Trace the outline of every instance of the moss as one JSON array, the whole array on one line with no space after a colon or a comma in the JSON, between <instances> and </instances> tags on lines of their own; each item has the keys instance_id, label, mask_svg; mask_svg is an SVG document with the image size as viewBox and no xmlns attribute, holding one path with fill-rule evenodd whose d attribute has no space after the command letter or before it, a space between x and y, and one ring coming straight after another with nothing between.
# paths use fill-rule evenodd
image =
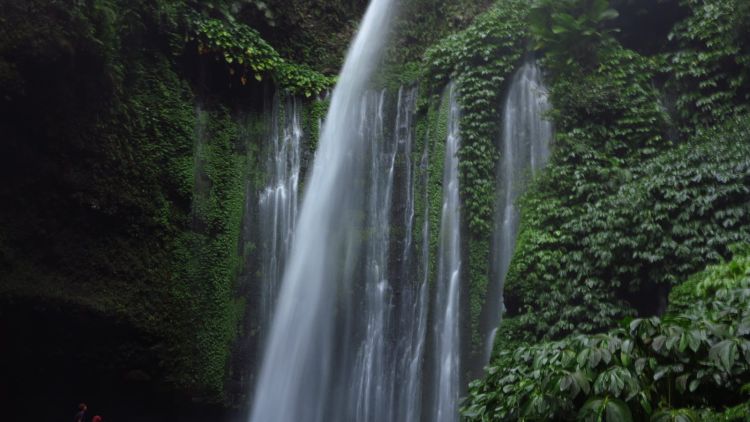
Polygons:
<instances>
[{"instance_id":1,"label":"moss","mask_svg":"<svg viewBox=\"0 0 750 422\"><path fill-rule=\"evenodd\" d=\"M186 341L193 344L187 365L191 369L190 378L176 380L192 390L205 385L210 388L205 393L207 399L214 401L223 399L223 389L230 349L241 313L237 311L238 302L234 294L234 284L241 266L238 245L244 208L247 158L241 147L238 126L221 108L211 112L199 111L197 132L194 177L195 181L190 229L180 234L175 241L175 255L181 258L175 262L175 295L186 299L189 306L182 310Z\"/></svg>"},{"instance_id":2,"label":"moss","mask_svg":"<svg viewBox=\"0 0 750 422\"><path fill-rule=\"evenodd\" d=\"M422 180L427 191L415 196L415 238L422 238L423 234L425 210L427 211L429 229L428 271L427 279L432 283L436 280L440 233L443 191L443 174L445 158L445 144L447 137L450 108L447 89L440 102L426 100L417 121L415 147L412 154L412 159L418 172L415 180ZM425 147L427 142L428 156L427 167L420 165ZM423 247L420 241L419 248Z\"/></svg>"},{"instance_id":3,"label":"moss","mask_svg":"<svg viewBox=\"0 0 750 422\"><path fill-rule=\"evenodd\" d=\"M319 98L312 101L303 109L302 116L302 129L308 141L305 144L305 148L312 155L316 151L318 144L321 129L320 125L326 116L330 105L330 98Z\"/></svg>"},{"instance_id":4,"label":"moss","mask_svg":"<svg viewBox=\"0 0 750 422\"><path fill-rule=\"evenodd\" d=\"M489 238L480 238L482 239L470 238L468 244L468 262L469 298L469 313L471 332L471 340L472 354L480 357L483 352L482 348L484 339L481 330L481 319L482 311L485 305L489 283L489 272L488 263L491 262L491 243Z\"/></svg>"},{"instance_id":5,"label":"moss","mask_svg":"<svg viewBox=\"0 0 750 422\"><path fill-rule=\"evenodd\" d=\"M3 3L1 16L16 30L0 41L0 61L10 61L22 79L22 90L0 81L7 118L0 123L8 145L1 164L5 183L0 192L4 206L0 213L0 263L5 273L0 293L5 298L20 297L64 303L74 308L87 308L125 323L157 342L148 348L164 372L156 382L159 388L211 402L224 402L230 349L244 305L235 292L235 277L240 265L239 237L247 180L258 175L257 152L259 116L249 116L242 125L257 128L244 130L225 108L210 102L196 119L195 96L173 53L183 51L171 2L141 3L109 1L79 2L69 8L54 2L30 1L23 4ZM199 149L195 145L197 129L204 129ZM137 25L129 20L135 10L140 19ZM47 72L56 68L54 78Z\"/></svg>"}]
</instances>

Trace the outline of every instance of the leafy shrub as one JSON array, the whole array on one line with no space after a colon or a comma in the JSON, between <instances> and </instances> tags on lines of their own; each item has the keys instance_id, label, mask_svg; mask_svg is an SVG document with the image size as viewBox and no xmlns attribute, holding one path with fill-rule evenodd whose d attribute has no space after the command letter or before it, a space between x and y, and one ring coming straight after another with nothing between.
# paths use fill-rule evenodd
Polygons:
<instances>
[{"instance_id":1,"label":"leafy shrub","mask_svg":"<svg viewBox=\"0 0 750 422\"><path fill-rule=\"evenodd\" d=\"M691 13L686 20L676 25L669 37L677 44L679 50L669 55L670 69L674 79L671 84L672 88L677 94L676 106L680 117L685 123L684 130L690 131L695 126L705 126L718 123L730 116L748 111L748 102L750 98L750 24L750 7L746 0L683 0L683 4L690 9Z\"/></svg>"},{"instance_id":2,"label":"leafy shrub","mask_svg":"<svg viewBox=\"0 0 750 422\"><path fill-rule=\"evenodd\" d=\"M737 244L729 247L733 254L732 261L709 266L702 272L692 277L685 282L675 287L670 294L669 306L671 311L685 311L693 307L696 300L712 296L720 289L736 288L745 285L750 285L750 248L745 244Z\"/></svg>"},{"instance_id":3,"label":"leafy shrub","mask_svg":"<svg viewBox=\"0 0 750 422\"><path fill-rule=\"evenodd\" d=\"M750 379L750 283L743 283L739 286L718 289L714 295L694 301L694 306L689 311L671 316L662 320L656 317L629 321L623 327L604 334L571 336L559 341L519 347L501 352L496 356L484 379L471 382L468 400L461 411L467 420L596 420L619 421L642 420L651 416L653 420L697 420L697 412L688 407L718 409L739 404L748 399L739 391ZM733 261L706 273L708 277L719 272L730 272Z\"/></svg>"},{"instance_id":4,"label":"leafy shrub","mask_svg":"<svg viewBox=\"0 0 750 422\"><path fill-rule=\"evenodd\" d=\"M537 0L531 8L530 17L530 27L535 43L535 49L543 50L549 59L548 63L556 68L578 64L582 64L587 68L593 68L598 62L597 54L601 51L603 46L612 45L613 40L611 35L614 29L606 26L607 22L618 17L618 12L610 7L609 0Z\"/></svg>"},{"instance_id":5,"label":"leafy shrub","mask_svg":"<svg viewBox=\"0 0 750 422\"><path fill-rule=\"evenodd\" d=\"M705 132L690 142L635 167L606 167L606 156L594 151L571 147L569 154L580 155L582 169L553 163L523 204L524 220L515 255L508 278L505 295L510 314L516 315L528 338L557 338L570 332L592 332L613 326L617 320L631 313L634 305L646 313L659 313L658 297L665 295L669 288L710 262L718 262L727 253L729 245L750 240L750 207L747 202L750 189L750 120L746 117L734 121L725 128ZM601 198L596 195L604 190L596 184L610 183L622 185ZM562 181L574 182L567 193L558 191Z\"/></svg>"},{"instance_id":6,"label":"leafy shrub","mask_svg":"<svg viewBox=\"0 0 750 422\"><path fill-rule=\"evenodd\" d=\"M226 21L195 15L193 40L197 41L197 46L199 54L213 54L227 63L229 74L238 77L242 85L246 84L249 76L259 81L268 76L272 78L276 85L292 94L301 95L308 97L319 94L333 85L335 79L321 74L305 66L293 64L282 58L277 51L264 40L258 32L244 24L234 21Z\"/></svg>"}]
</instances>

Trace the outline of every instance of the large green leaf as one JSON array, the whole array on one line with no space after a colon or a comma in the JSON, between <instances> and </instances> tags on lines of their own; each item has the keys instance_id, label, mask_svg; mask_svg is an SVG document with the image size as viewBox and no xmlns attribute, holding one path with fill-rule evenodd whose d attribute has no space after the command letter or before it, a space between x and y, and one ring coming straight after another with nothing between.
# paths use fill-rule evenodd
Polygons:
<instances>
[{"instance_id":1,"label":"large green leaf","mask_svg":"<svg viewBox=\"0 0 750 422\"><path fill-rule=\"evenodd\" d=\"M608 397L596 398L591 399L584 404L580 410L578 416L578 420L589 422L633 422L632 414L627 404L621 400Z\"/></svg>"}]
</instances>

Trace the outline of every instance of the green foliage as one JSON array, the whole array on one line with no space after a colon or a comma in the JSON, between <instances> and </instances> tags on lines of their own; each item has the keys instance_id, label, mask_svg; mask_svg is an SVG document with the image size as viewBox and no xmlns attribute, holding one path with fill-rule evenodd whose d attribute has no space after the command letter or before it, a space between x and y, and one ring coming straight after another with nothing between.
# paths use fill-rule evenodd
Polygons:
<instances>
[{"instance_id":1,"label":"green foliage","mask_svg":"<svg viewBox=\"0 0 750 422\"><path fill-rule=\"evenodd\" d=\"M554 105L551 115L556 125L558 146L561 150L578 149L590 149L591 153L599 155L605 162L602 171L607 171L606 167L621 167L635 160L648 157L669 145L663 138L667 128L667 117L660 104L659 95L652 85L652 81L660 67L659 61L620 47L613 47L599 56L600 62L595 70L589 71L577 64L571 65L560 73L552 73L551 99ZM545 58L542 63L552 66L553 59ZM577 165L584 164L579 156Z\"/></svg>"},{"instance_id":2,"label":"green foliage","mask_svg":"<svg viewBox=\"0 0 750 422\"><path fill-rule=\"evenodd\" d=\"M748 416L750 413L750 400L740 405L734 406L722 411L718 411L710 409L703 409L699 412L700 420L706 422L747 422ZM747 384L743 390L747 393Z\"/></svg>"},{"instance_id":3,"label":"green foliage","mask_svg":"<svg viewBox=\"0 0 750 422\"><path fill-rule=\"evenodd\" d=\"M750 284L750 249L744 244L738 244L730 246L734 258L729 262L709 266L702 272L692 277L685 282L677 286L670 292L669 304L671 311L685 311L694 306L695 301L712 296L719 290L737 288L745 284Z\"/></svg>"},{"instance_id":4,"label":"green foliage","mask_svg":"<svg viewBox=\"0 0 750 422\"><path fill-rule=\"evenodd\" d=\"M614 29L606 27L607 22L618 17L618 12L610 7L608 0L536 0L531 9L529 18L531 31L535 44L536 49L543 50L549 59L548 64L553 68L569 66L576 64L581 65L588 69L593 68L598 62L598 56L605 47L613 44L612 33Z\"/></svg>"},{"instance_id":5,"label":"green foliage","mask_svg":"<svg viewBox=\"0 0 750 422\"><path fill-rule=\"evenodd\" d=\"M615 296L617 286L608 280L613 260L605 254L612 248L602 235L602 229L593 230L591 211L601 210L596 214L610 225L627 221L611 219L607 214L619 212L604 202L605 198L618 198L621 185L633 182L643 165L642 160L653 155L665 146L662 136L665 118L650 83L656 64L651 60L626 49L611 49L596 70L586 73L583 69L557 74L552 78L551 95L555 108L551 113L557 131L554 156L547 169L522 201L523 218L515 255L506 282L506 298L511 314L520 314L520 321L527 326L526 336L555 337L574 331L589 332L607 327L629 313L627 304ZM580 240L593 237L603 244L603 251L597 251ZM616 239L621 242L633 241L628 237ZM637 211L630 204L623 209Z\"/></svg>"},{"instance_id":6,"label":"green foliage","mask_svg":"<svg viewBox=\"0 0 750 422\"><path fill-rule=\"evenodd\" d=\"M308 106L303 108L302 120L303 132L308 137L309 141L305 143L308 150L312 153L317 150L318 140L321 128L320 125L325 118L330 104L330 99L326 99L319 97L311 102Z\"/></svg>"},{"instance_id":7,"label":"green foliage","mask_svg":"<svg viewBox=\"0 0 750 422\"><path fill-rule=\"evenodd\" d=\"M427 92L431 94L438 92L451 80L458 84L461 109L461 141L460 150L461 192L466 214L465 218L473 234L484 238L491 230L491 223L494 200L495 164L497 160L496 141L499 135L500 123L498 117L502 107L502 92L500 88L516 67L523 53L526 36L525 20L528 9L527 2L516 0L501 0L480 16L464 31L450 36L428 50L425 55L428 77Z\"/></svg>"},{"instance_id":8,"label":"green foliage","mask_svg":"<svg viewBox=\"0 0 750 422\"><path fill-rule=\"evenodd\" d=\"M0 83L4 118L0 123L4 143L2 203L0 237L4 275L0 288L2 297L29 297L42 303L59 302L73 309L91 309L106 319L131 326L145 337L128 339L153 354L141 358L154 364L145 370L154 378L154 388L212 403L225 402L230 349L243 308L234 291L239 221L243 207L245 172L250 161L236 124L225 109L214 105L200 115L207 131L202 148L195 148L196 126L195 98L187 81L180 75L176 55L184 52L185 38L178 24L185 14L184 4L168 1L122 1L54 2L32 0L0 3L3 36L0 42L0 61L16 72L14 84Z\"/></svg>"},{"instance_id":9,"label":"green foliage","mask_svg":"<svg viewBox=\"0 0 750 422\"><path fill-rule=\"evenodd\" d=\"M193 40L198 42L197 48L200 54L211 54L227 63L229 75L238 77L241 84L246 85L249 76L261 82L265 76L270 76L276 85L292 94L301 95L308 97L319 94L333 85L335 79L321 74L303 65L295 65L282 58L276 50L263 40L258 32L246 25L233 21L227 21L198 16L194 18L194 33Z\"/></svg>"},{"instance_id":10,"label":"green foliage","mask_svg":"<svg viewBox=\"0 0 750 422\"><path fill-rule=\"evenodd\" d=\"M177 324L189 335L187 341L193 349L185 355L187 368L202 368L175 382L187 383L182 387L192 391L204 383L214 389L208 391L208 398L215 400L223 396L230 345L235 336L238 322L243 313L241 302L234 299L234 284L240 264L237 247L245 201L246 156L237 152L244 150L236 123L230 119L226 111L219 109L210 112L200 111L197 117L196 144L190 176L193 181L191 212L189 226L182 231L172 246L172 253L177 257L173 294L187 302L187 307L181 310L181 319L172 323Z\"/></svg>"},{"instance_id":11,"label":"green foliage","mask_svg":"<svg viewBox=\"0 0 750 422\"><path fill-rule=\"evenodd\" d=\"M479 354L482 340L479 325L489 279L487 263L490 259L490 239L495 198L495 165L498 160L496 141L499 137L503 86L521 60L526 39L526 24L527 2L518 0L500 0L484 13L478 16L468 28L445 38L426 52L424 57L427 79L423 81L422 95L429 98L440 92L451 80L457 84L461 114L460 124L461 140L459 148L460 186L463 218L468 224L470 232L466 243L468 262L463 274L469 281L469 322L473 352ZM444 137L438 142L444 142Z\"/></svg>"},{"instance_id":12,"label":"green foliage","mask_svg":"<svg viewBox=\"0 0 750 422\"><path fill-rule=\"evenodd\" d=\"M427 48L437 43L451 33L457 32L462 30L472 23L473 19L486 10L493 0L410 0L401 3L393 25L394 29L392 36L394 40L386 51L386 63L398 65L411 62L419 61Z\"/></svg>"},{"instance_id":13,"label":"green foliage","mask_svg":"<svg viewBox=\"0 0 750 422\"><path fill-rule=\"evenodd\" d=\"M644 301L643 291L655 298L709 262L719 261L729 245L750 240L750 211L747 194L750 190L750 120L743 118L733 122L725 128L704 133L690 142L634 167L619 169L594 160L598 154L580 155L579 167L567 167L558 161L554 161L523 202L524 221L506 286L506 300L511 314L516 315L526 329L527 338L557 338L570 332L591 332L611 327L619 319L631 313L634 306L649 312L658 312L658 303ZM592 171L607 171L607 178L597 178L582 171L592 164L596 165ZM605 196L607 182L620 187ZM561 181L574 181L574 188L562 187ZM574 147L569 154L580 154L581 147Z\"/></svg>"},{"instance_id":14,"label":"green foliage","mask_svg":"<svg viewBox=\"0 0 750 422\"><path fill-rule=\"evenodd\" d=\"M669 37L674 41L678 48L676 52L669 54L669 70L673 77L669 87L677 94L676 107L680 118L685 124L684 131L689 132L696 126L708 126L718 123L735 114L747 112L750 99L750 33L748 22L750 22L750 7L745 0L683 0L683 4L690 10L690 14L686 20L676 25Z\"/></svg>"},{"instance_id":15,"label":"green foliage","mask_svg":"<svg viewBox=\"0 0 750 422\"><path fill-rule=\"evenodd\" d=\"M448 133L448 121L450 112L449 92L447 88L440 99L432 102L428 105L424 117L419 119L415 133L415 147L413 151L413 162L423 164L417 167L415 180L424 181L424 194L415 196L415 214L416 218L414 226L417 230L414 238L421 238L423 229L427 229L429 238L428 251L420 250L421 256L427 257L428 261L427 269L428 274L420 274L420 278L426 276L429 281L434 282L438 270L437 257L440 241L440 225L442 214L443 182L443 176L445 152L445 143ZM427 163L422 162L422 154L427 149ZM428 219L426 226L424 218Z\"/></svg>"},{"instance_id":16,"label":"green foliage","mask_svg":"<svg viewBox=\"0 0 750 422\"><path fill-rule=\"evenodd\" d=\"M576 420L628 421L647 419L665 421L675 420L688 421L699 420L696 411L685 407L719 409L723 406L741 404L745 399L739 389L750 380L750 282L738 286L716 290L716 294L696 301L692 310L661 320L657 317L629 321L621 328L604 334L571 336L560 341L543 343L502 351L495 358L485 378L471 383L468 400L461 411L467 420Z\"/></svg>"}]
</instances>

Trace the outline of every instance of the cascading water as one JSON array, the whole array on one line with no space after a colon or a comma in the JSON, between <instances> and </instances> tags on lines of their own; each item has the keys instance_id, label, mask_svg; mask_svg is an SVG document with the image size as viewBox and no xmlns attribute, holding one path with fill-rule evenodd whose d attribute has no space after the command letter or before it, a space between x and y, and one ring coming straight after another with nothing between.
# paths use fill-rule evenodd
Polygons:
<instances>
[{"instance_id":1,"label":"cascading water","mask_svg":"<svg viewBox=\"0 0 750 422\"><path fill-rule=\"evenodd\" d=\"M490 359L496 328L504 308L502 297L503 284L508 270L515 246L520 216L516 201L526 188L528 179L539 171L548 161L553 133L552 123L543 116L550 108L547 92L542 82L540 69L535 62L529 61L522 66L512 80L504 107L502 140L501 148L502 160L497 182L500 190L496 207L495 228L493 243L493 263L494 285L488 296L497 300L488 313L491 319L488 325L491 330L487 333L485 363Z\"/></svg>"},{"instance_id":2,"label":"cascading water","mask_svg":"<svg viewBox=\"0 0 750 422\"><path fill-rule=\"evenodd\" d=\"M455 85L451 84L449 90L450 112L448 122L448 134L445 147L445 160L443 180L443 197L436 287L437 291L435 306L435 340L436 340L434 373L435 377L435 392L432 421L441 422L458 420L458 404L460 385L460 343L459 320L461 258L459 180L458 168L459 126L460 113Z\"/></svg>"},{"instance_id":3,"label":"cascading water","mask_svg":"<svg viewBox=\"0 0 750 422\"><path fill-rule=\"evenodd\" d=\"M415 182L412 161L413 119L415 113L417 92L416 88L408 90L401 88L398 94L398 100L395 133L398 146L402 150L404 159L404 182L405 192L404 215L404 236L401 257L400 286L399 321L393 358L394 364L391 369L395 371L393 378L395 382L394 394L396 399L394 417L390 420L407 422L420 420L421 411L422 381L422 361L427 324L428 302L428 270L424 270L423 277L419 282L415 276L414 262L413 227L415 212ZM428 253L429 241L427 234L428 214L426 214L423 232L423 243L424 253ZM425 167L427 159L427 142L425 142L425 150L422 160ZM424 255L423 266L429 265L428 255Z\"/></svg>"},{"instance_id":4,"label":"cascading water","mask_svg":"<svg viewBox=\"0 0 750 422\"><path fill-rule=\"evenodd\" d=\"M346 400L340 407L346 409L345 414L329 415L330 419L344 421L411 421L417 416L421 389L421 363L426 321L426 304L415 291L422 285L406 278L411 271L409 258L413 253L411 236L414 208L413 170L411 163L411 148L412 124L415 107L416 91L400 89L396 106L395 126L392 137L385 133L391 116L386 111L387 97L385 91L366 93L360 108L360 135L370 145L368 191L366 206L367 218L363 284L353 291L353 307L345 324L351 330L340 356L346 356L356 349L351 370L343 368L348 375L342 383ZM405 199L403 226L392 219L399 214L400 208L393 206L394 200ZM404 227L404 238L393 236L392 227ZM392 253L392 249L400 244L399 254Z\"/></svg>"},{"instance_id":5,"label":"cascading water","mask_svg":"<svg viewBox=\"0 0 750 422\"><path fill-rule=\"evenodd\" d=\"M261 330L266 333L270 325L287 255L291 246L298 209L298 189L300 173L300 153L302 134L297 100L293 98L283 100L278 93L274 96L270 126L270 136L267 144L269 148L266 166L266 173L269 179L266 187L259 194L260 247L262 272Z\"/></svg>"},{"instance_id":6,"label":"cascading water","mask_svg":"<svg viewBox=\"0 0 750 422\"><path fill-rule=\"evenodd\" d=\"M336 299L341 292L345 293L357 265L358 240L361 224L357 224L362 176L361 171L364 146L352 123L357 121L356 109L381 53L393 0L373 0L349 52L338 83L333 93L329 110L322 132L313 170L307 185L291 251L288 259L259 378L256 386L251 418L254 422L321 421L326 417L331 397L329 387L339 365L346 363L347 359L333 361Z\"/></svg>"},{"instance_id":7,"label":"cascading water","mask_svg":"<svg viewBox=\"0 0 750 422\"><path fill-rule=\"evenodd\" d=\"M350 383L349 416L355 420L363 422L389 420L391 405L391 378L387 366L387 334L389 329L391 289L388 277L388 264L390 237L390 219L396 147L384 137L384 112L385 90L379 93L371 92L362 99L360 122L360 136L371 145L369 193L367 208L368 221L367 229L368 235L365 256L365 283L364 288L365 298L363 310L365 326L362 339L356 359Z\"/></svg>"}]
</instances>

